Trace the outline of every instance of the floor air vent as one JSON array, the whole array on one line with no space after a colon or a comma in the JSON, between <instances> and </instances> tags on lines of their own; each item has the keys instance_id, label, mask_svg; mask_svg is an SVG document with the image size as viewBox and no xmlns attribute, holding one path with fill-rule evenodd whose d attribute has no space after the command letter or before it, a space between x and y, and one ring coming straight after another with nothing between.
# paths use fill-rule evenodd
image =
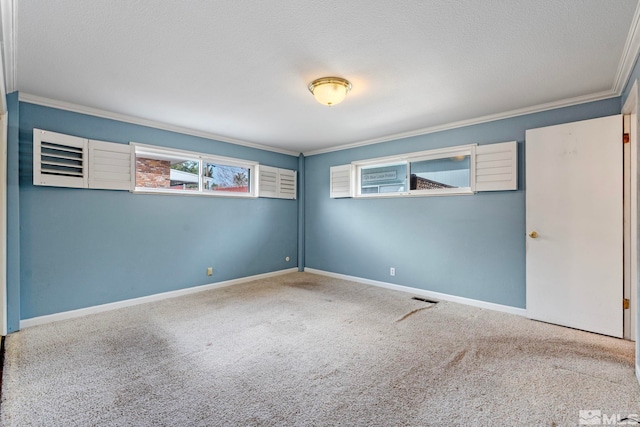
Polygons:
<instances>
[{"instance_id":1,"label":"floor air vent","mask_svg":"<svg viewBox=\"0 0 640 427\"><path fill-rule=\"evenodd\" d=\"M436 304L440 301L428 299L426 298L416 297L412 297L413 300L416 300L428 303L430 303Z\"/></svg>"}]
</instances>

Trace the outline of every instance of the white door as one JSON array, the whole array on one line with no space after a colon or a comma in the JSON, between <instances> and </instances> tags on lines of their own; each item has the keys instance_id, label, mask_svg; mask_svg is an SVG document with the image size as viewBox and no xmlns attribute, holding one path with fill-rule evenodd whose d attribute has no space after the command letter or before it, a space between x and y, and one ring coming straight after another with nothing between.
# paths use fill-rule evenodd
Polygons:
<instances>
[{"instance_id":1,"label":"white door","mask_svg":"<svg viewBox=\"0 0 640 427\"><path fill-rule=\"evenodd\" d=\"M530 130L526 131L526 225L528 235L526 239L526 305L529 318L622 338L623 330L623 198L622 115L608 117Z\"/></svg>"}]
</instances>

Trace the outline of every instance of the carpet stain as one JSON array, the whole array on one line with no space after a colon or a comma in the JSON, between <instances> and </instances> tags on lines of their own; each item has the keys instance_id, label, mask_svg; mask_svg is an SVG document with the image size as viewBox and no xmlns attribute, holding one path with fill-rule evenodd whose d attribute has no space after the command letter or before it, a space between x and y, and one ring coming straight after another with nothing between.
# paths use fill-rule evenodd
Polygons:
<instances>
[{"instance_id":1,"label":"carpet stain","mask_svg":"<svg viewBox=\"0 0 640 427\"><path fill-rule=\"evenodd\" d=\"M463 349L457 353L445 364L444 368L447 369L451 369L456 366L460 363L467 353L467 349Z\"/></svg>"},{"instance_id":2,"label":"carpet stain","mask_svg":"<svg viewBox=\"0 0 640 427\"><path fill-rule=\"evenodd\" d=\"M298 282L288 283L284 285L291 287L308 290L316 290L321 287L321 284L313 282L305 281L300 281Z\"/></svg>"},{"instance_id":3,"label":"carpet stain","mask_svg":"<svg viewBox=\"0 0 640 427\"><path fill-rule=\"evenodd\" d=\"M412 315L418 312L428 309L432 308L437 304L431 304L431 305L424 307L420 307L422 308L415 309L407 313L403 316L395 321L397 323L403 321Z\"/></svg>"},{"instance_id":4,"label":"carpet stain","mask_svg":"<svg viewBox=\"0 0 640 427\"><path fill-rule=\"evenodd\" d=\"M610 363L633 366L634 360L634 355L624 350L593 343L579 343L573 340L555 339L549 339L543 340L519 336L502 336L500 337L489 337L477 342L479 348L483 356L492 357L499 357L507 349L512 352L525 354L529 357L534 354L541 357L551 358L570 361L579 358L597 360Z\"/></svg>"}]
</instances>

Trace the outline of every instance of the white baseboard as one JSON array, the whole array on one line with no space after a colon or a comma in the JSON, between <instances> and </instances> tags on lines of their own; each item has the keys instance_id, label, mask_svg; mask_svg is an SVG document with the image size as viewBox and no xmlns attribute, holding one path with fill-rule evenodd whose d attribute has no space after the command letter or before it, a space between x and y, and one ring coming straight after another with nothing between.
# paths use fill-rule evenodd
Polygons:
<instances>
[{"instance_id":1,"label":"white baseboard","mask_svg":"<svg viewBox=\"0 0 640 427\"><path fill-rule=\"evenodd\" d=\"M181 296L225 287L289 273L298 271L297 267L230 280L204 285L172 291L105 304L42 316L20 320L20 329L53 322L70 319L117 309Z\"/></svg>"},{"instance_id":2,"label":"white baseboard","mask_svg":"<svg viewBox=\"0 0 640 427\"><path fill-rule=\"evenodd\" d=\"M490 310L498 311L522 316L526 316L526 309L509 306L461 297L405 286L384 282L367 279L309 268L304 268L305 272L346 280L409 293L439 300L444 300Z\"/></svg>"}]
</instances>

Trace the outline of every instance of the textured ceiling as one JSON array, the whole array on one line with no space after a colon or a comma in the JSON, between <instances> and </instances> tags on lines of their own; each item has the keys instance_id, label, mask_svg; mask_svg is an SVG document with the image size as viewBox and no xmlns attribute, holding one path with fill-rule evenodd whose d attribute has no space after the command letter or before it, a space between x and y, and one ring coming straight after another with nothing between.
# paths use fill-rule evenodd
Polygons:
<instances>
[{"instance_id":1,"label":"textured ceiling","mask_svg":"<svg viewBox=\"0 0 640 427\"><path fill-rule=\"evenodd\" d=\"M252 1L114 0L22 0L17 2L17 89L26 94L178 126L231 139L299 152L306 152L418 132L430 127L577 98L595 98L615 95L618 76L638 0L443 0L439 1L305 0ZM344 103L331 108L319 105L305 87L312 79L332 75L346 77L354 86Z\"/></svg>"}]
</instances>

